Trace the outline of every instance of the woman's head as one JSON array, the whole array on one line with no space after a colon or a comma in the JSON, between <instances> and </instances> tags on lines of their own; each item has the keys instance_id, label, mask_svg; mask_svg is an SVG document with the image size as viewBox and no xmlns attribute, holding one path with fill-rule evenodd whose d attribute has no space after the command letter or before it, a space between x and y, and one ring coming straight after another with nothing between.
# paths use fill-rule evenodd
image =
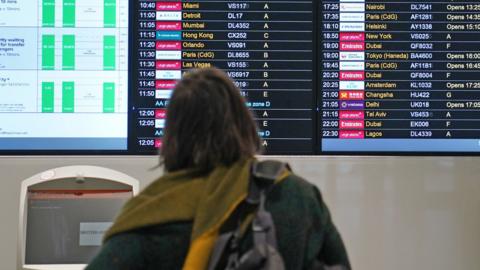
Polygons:
<instances>
[{"instance_id":1,"label":"woman's head","mask_svg":"<svg viewBox=\"0 0 480 270\"><path fill-rule=\"evenodd\" d=\"M210 172L217 164L229 165L243 158L250 158L260 150L260 140L258 136L256 125L239 90L228 76L223 72L217 69L210 68L195 70L185 75L175 88L168 107L166 125L163 143L160 153L165 170L170 172L194 167L204 173Z\"/></svg>"}]
</instances>

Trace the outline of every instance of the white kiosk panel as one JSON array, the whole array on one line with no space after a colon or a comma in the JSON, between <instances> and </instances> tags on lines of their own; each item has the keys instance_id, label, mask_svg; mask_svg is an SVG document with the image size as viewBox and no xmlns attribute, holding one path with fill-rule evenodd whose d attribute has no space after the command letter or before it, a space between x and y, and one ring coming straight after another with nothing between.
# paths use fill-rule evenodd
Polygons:
<instances>
[{"instance_id":1,"label":"white kiosk panel","mask_svg":"<svg viewBox=\"0 0 480 270\"><path fill-rule=\"evenodd\" d=\"M21 269L44 270L49 269L83 269L100 248L104 232L110 227L116 216L126 201L139 192L138 181L124 174L109 169L90 166L72 166L50 170L36 175L22 183L20 207L19 264Z\"/></svg>"}]
</instances>

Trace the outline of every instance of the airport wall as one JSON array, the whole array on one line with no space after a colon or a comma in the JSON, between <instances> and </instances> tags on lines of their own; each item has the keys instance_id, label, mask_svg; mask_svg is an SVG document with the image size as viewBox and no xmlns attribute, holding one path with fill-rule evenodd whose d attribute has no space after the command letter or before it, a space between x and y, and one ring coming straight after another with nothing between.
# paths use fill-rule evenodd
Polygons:
<instances>
[{"instance_id":1,"label":"airport wall","mask_svg":"<svg viewBox=\"0 0 480 270\"><path fill-rule=\"evenodd\" d=\"M297 173L319 186L346 244L354 269L365 270L384 270L425 269L446 270L457 269L462 270L479 269L480 261L480 159L471 157L276 157L289 162ZM157 157L22 157L0 157L0 211L1 215L0 236L0 269L15 269L16 262L19 196L21 181L43 171L57 167L75 165L95 165L117 170L139 179L143 188L161 174L161 170L155 167L157 163Z\"/></svg>"}]
</instances>

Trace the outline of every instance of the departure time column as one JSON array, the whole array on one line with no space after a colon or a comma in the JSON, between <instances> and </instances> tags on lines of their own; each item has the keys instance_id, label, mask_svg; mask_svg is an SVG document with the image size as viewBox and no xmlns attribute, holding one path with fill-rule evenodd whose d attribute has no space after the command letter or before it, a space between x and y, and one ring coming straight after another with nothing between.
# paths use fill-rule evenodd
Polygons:
<instances>
[{"instance_id":1,"label":"departure time column","mask_svg":"<svg viewBox=\"0 0 480 270\"><path fill-rule=\"evenodd\" d=\"M339 118L340 114L339 107L340 106L339 99L340 84L339 75L339 68L340 52L339 48L340 30L340 0L331 0L329 1L322 1L321 6L321 21L320 25L321 35L321 50L320 52L322 60L320 64L319 75L321 77L320 88L320 102L319 107L321 111L321 138L339 138Z\"/></svg>"},{"instance_id":2,"label":"departure time column","mask_svg":"<svg viewBox=\"0 0 480 270\"><path fill-rule=\"evenodd\" d=\"M129 136L133 138L130 143L130 147L135 147L140 152L149 152L156 148L160 142L155 135L155 108L157 104L156 95L156 35L157 1L151 0L143 0L137 2L135 7L137 11L133 13L133 19L132 32L134 36L133 51L135 55L132 65L133 67L134 78L137 78L133 85L136 86L131 90L133 93L133 101L131 105L129 122L134 122L129 125L135 129L129 131Z\"/></svg>"}]
</instances>

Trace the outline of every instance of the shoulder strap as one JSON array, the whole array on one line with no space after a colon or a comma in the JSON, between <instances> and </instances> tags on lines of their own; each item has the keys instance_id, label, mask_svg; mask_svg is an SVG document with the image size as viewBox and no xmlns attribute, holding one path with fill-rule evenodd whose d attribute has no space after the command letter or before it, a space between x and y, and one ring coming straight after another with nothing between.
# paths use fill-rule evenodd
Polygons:
<instances>
[{"instance_id":1,"label":"shoulder strap","mask_svg":"<svg viewBox=\"0 0 480 270\"><path fill-rule=\"evenodd\" d=\"M230 243L230 242L234 240L235 235L233 231L231 231L220 235L216 242L211 254L208 267L208 270L216 270L218 265L222 259L222 255L224 255L225 251Z\"/></svg>"},{"instance_id":2,"label":"shoulder strap","mask_svg":"<svg viewBox=\"0 0 480 270\"><path fill-rule=\"evenodd\" d=\"M252 166L252 176L249 191L249 195L247 198L247 203L259 205L254 219L252 223L253 243L253 248L241 257L238 266L238 270L262 269L269 270L284 270L284 264L283 259L278 251L275 226L272 215L265 209L266 197L270 188L289 165L285 163L269 160L261 162L255 162Z\"/></svg>"},{"instance_id":3,"label":"shoulder strap","mask_svg":"<svg viewBox=\"0 0 480 270\"><path fill-rule=\"evenodd\" d=\"M265 208L266 194L271 187L289 165L278 161L268 160L266 161L253 161L251 168L251 176L249 182L249 188L246 200L247 204L258 206L252 225L254 247L241 258L235 256L239 260L234 268L238 270L261 269L257 267L262 265L269 256L271 254L276 252L277 244L275 232L275 228L271 214ZM208 269L212 270L216 269L223 256L225 255L227 247L230 243L235 242L240 236L240 227L236 231L232 231L222 234L217 241L211 255ZM271 269L281 270L284 269L283 265L283 261L280 257L281 262L275 263L276 260L271 260Z\"/></svg>"},{"instance_id":4,"label":"shoulder strap","mask_svg":"<svg viewBox=\"0 0 480 270\"><path fill-rule=\"evenodd\" d=\"M250 204L257 205L260 203L260 193L265 190L267 190L271 187L284 171L287 167L289 170L289 165L285 163L279 161L271 160L266 160L264 161L253 161L251 169L251 176L249 185L249 189L246 201Z\"/></svg>"},{"instance_id":5,"label":"shoulder strap","mask_svg":"<svg viewBox=\"0 0 480 270\"><path fill-rule=\"evenodd\" d=\"M274 181L282 174L284 169L290 167L286 163L274 160L265 160L263 161L257 161L253 162L252 167L252 174L255 178L270 181Z\"/></svg>"}]
</instances>

